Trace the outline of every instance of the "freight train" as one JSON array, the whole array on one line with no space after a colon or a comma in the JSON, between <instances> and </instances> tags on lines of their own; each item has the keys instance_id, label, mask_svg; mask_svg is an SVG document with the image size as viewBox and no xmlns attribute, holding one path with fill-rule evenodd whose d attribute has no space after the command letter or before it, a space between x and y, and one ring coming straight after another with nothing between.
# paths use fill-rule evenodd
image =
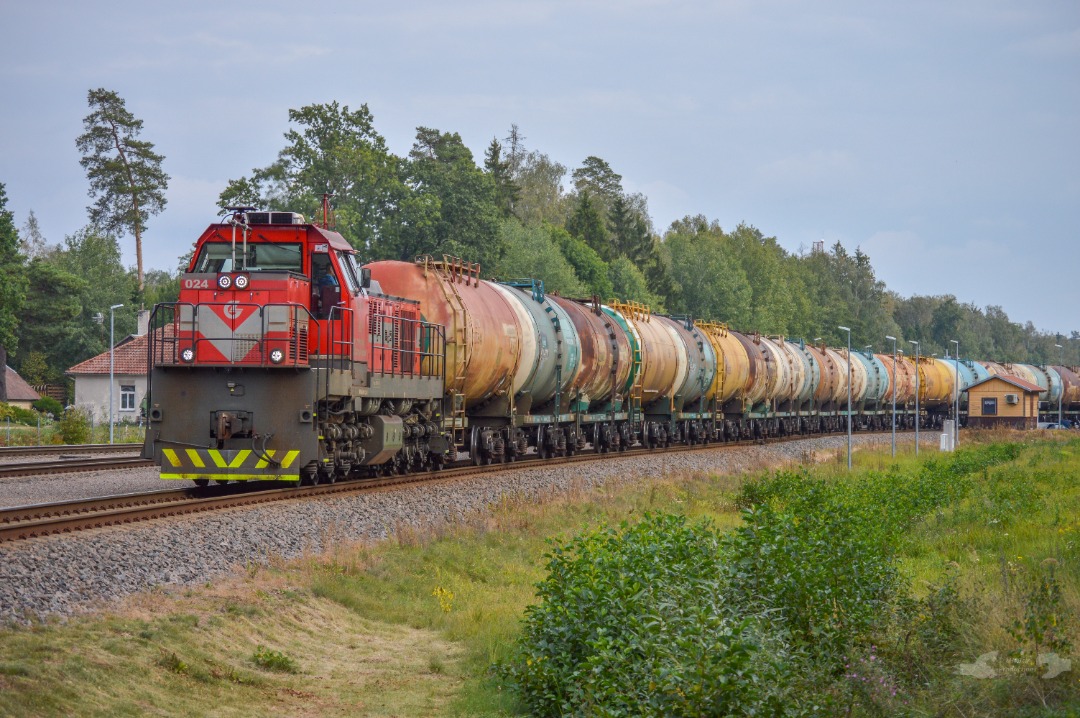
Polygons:
<instances>
[{"instance_id":1,"label":"freight train","mask_svg":"<svg viewBox=\"0 0 1080 718\"><path fill-rule=\"evenodd\" d=\"M192 479L197 483L261 480L324 482L371 475L437 469L465 454L478 464L515 460L532 451L541 458L587 451L616 452L638 444L647 447L839 431L847 425L849 388L853 427L858 430L888 428L895 399L898 427L938 427L951 411L955 393L992 374L1010 375L1043 386L1046 405L1080 411L1080 377L1066 368L904 357L847 350L735 331L722 324L656 314L636 303L567 298L546 292L540 280L482 280L479 266L453 257L419 257L415 262L381 261L362 266L355 249L339 234L294 213L237 208L202 233L180 284L179 301L154 306L149 332L147 429L143 456L156 460L165 479Z\"/></svg>"}]
</instances>

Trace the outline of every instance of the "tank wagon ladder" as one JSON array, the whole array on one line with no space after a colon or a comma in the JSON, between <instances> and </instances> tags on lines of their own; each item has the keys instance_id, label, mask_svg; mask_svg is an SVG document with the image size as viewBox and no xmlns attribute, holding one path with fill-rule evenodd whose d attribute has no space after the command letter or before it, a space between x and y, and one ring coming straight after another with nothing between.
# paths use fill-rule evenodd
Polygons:
<instances>
[{"instance_id":1,"label":"tank wagon ladder","mask_svg":"<svg viewBox=\"0 0 1080 718\"><path fill-rule=\"evenodd\" d=\"M714 341L714 346L717 351L717 373L715 381L715 391L710 410L714 433L719 427L722 432L724 424L723 408L720 399L724 394L726 383L726 365L719 341ZM695 324L711 337L727 338L729 330L728 325L724 323L702 321Z\"/></svg>"},{"instance_id":2,"label":"tank wagon ladder","mask_svg":"<svg viewBox=\"0 0 1080 718\"><path fill-rule=\"evenodd\" d=\"M436 261L429 254L417 258L417 262L423 264L425 271L429 268L443 275L449 280L446 284L450 287L451 293L447 298L455 312L460 318L455 327L454 342L457 346L458 359L455 363L455 375L452 382L448 382L450 400L449 423L454 442L459 446L465 444L467 423L465 411L466 405L466 396L463 390L467 370L470 358L468 330L469 325L467 308L456 286L463 280L466 285L479 285L480 264L467 262L459 258L444 254L442 261Z\"/></svg>"},{"instance_id":3,"label":"tank wagon ladder","mask_svg":"<svg viewBox=\"0 0 1080 718\"><path fill-rule=\"evenodd\" d=\"M643 405L644 391L643 386L641 345L639 340L632 348L632 370L634 378L629 390L627 398L629 423L632 431L638 422L642 422L641 431L641 439L644 444L646 437L646 428L644 424ZM637 302L629 301L625 302L613 301L611 306L626 317L630 322L641 321L648 321L650 317L650 311L648 307Z\"/></svg>"}]
</instances>

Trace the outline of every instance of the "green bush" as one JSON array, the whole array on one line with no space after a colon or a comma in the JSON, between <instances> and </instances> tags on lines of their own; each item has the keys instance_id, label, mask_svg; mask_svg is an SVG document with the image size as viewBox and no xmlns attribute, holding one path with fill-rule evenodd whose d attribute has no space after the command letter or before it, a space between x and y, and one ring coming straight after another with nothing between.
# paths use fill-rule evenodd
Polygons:
<instances>
[{"instance_id":1,"label":"green bush","mask_svg":"<svg viewBox=\"0 0 1080 718\"><path fill-rule=\"evenodd\" d=\"M91 435L91 420L88 412L84 409L76 407L70 407L63 412L58 422L58 429L65 444L81 444L88 443Z\"/></svg>"},{"instance_id":2,"label":"green bush","mask_svg":"<svg viewBox=\"0 0 1080 718\"><path fill-rule=\"evenodd\" d=\"M761 617L769 626L806 651L815 665L825 670L841 667L855 642L867 636L889 606L901 585L891 552L879 541L877 528L856 515L822 502L817 508L796 513L779 510L767 504L743 511L743 524L729 537L729 571L733 597L745 615ZM813 495L824 491L823 484L807 480L803 506L813 504Z\"/></svg>"},{"instance_id":3,"label":"green bush","mask_svg":"<svg viewBox=\"0 0 1080 718\"><path fill-rule=\"evenodd\" d=\"M685 716L706 714L778 713L781 698L774 690L780 664L765 658L763 639L752 621L741 619L726 601L728 591L717 532L707 521L690 527L681 516L651 515L635 526L601 530L576 537L568 545L555 547L548 555L548 578L538 586L540 603L528 609L517 656L502 671L535 715Z\"/></svg>"},{"instance_id":4,"label":"green bush","mask_svg":"<svg viewBox=\"0 0 1080 718\"><path fill-rule=\"evenodd\" d=\"M31 425L36 425L38 418L38 414L33 411L5 403L0 403L0 421L9 422L16 424Z\"/></svg>"},{"instance_id":5,"label":"green bush","mask_svg":"<svg viewBox=\"0 0 1080 718\"><path fill-rule=\"evenodd\" d=\"M44 414L52 414L53 417L59 418L64 411L63 406L59 401L47 396L41 398L33 403L33 408Z\"/></svg>"},{"instance_id":6,"label":"green bush","mask_svg":"<svg viewBox=\"0 0 1080 718\"><path fill-rule=\"evenodd\" d=\"M1022 446L1007 444L975 447L929 460L918 468L859 473L825 481L802 472L782 471L745 482L735 502L743 509L741 526L722 536L709 521L691 526L680 516L648 515L637 525L589 532L548 553L547 577L538 587L539 603L528 609L516 655L500 670L534 715L658 716L850 714L889 715L902 710L903 690L918 691L944 675L965 650L961 636L971 608L950 576L918 598L911 595L898 570L898 560L929 518L975 502L997 511L1020 511L1042 505L1035 484L1010 467L991 480L989 468L1017 458ZM1025 615L1010 627L1028 646L1055 646L1060 599L1049 579L1028 590Z\"/></svg>"}]
</instances>

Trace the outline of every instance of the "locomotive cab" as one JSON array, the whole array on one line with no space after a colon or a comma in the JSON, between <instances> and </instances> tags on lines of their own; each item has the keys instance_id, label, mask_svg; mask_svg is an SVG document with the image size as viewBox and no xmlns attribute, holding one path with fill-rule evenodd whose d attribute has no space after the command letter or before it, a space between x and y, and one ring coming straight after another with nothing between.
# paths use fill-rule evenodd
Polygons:
<instances>
[{"instance_id":1,"label":"locomotive cab","mask_svg":"<svg viewBox=\"0 0 1080 718\"><path fill-rule=\"evenodd\" d=\"M293 213L255 212L243 207L225 222L208 227L197 242L188 270L181 276L179 302L156 305L152 316L150 337L149 428L143 454L160 462L163 478L191 478L199 482L259 479L326 480L350 475L357 467L440 462L448 450L432 420L442 393L444 344L442 327L422 321L417 303L374 294L352 248L341 235Z\"/></svg>"}]
</instances>

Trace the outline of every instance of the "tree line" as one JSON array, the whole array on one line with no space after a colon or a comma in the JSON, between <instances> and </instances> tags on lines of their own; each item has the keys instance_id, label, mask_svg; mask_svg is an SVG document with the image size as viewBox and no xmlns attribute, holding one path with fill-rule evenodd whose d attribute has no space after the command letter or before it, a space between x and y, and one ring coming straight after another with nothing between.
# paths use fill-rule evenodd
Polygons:
<instances>
[{"instance_id":1,"label":"tree line","mask_svg":"<svg viewBox=\"0 0 1080 718\"><path fill-rule=\"evenodd\" d=\"M852 254L838 242L826 250L792 253L748 223L727 229L703 215L683 217L661 232L652 225L646 196L625 190L621 175L604 159L589 155L573 170L530 146L516 124L501 138L492 139L479 163L458 133L420 126L406 156L391 153L366 104L354 110L335 102L290 109L283 147L272 162L228 183L219 196L220 209L244 205L320 218L323 194L332 194L333 225L368 261L448 254L481 263L485 277L543 279L546 290L567 296L638 301L659 312L728 323L733 329L838 345L847 341L837 326L851 326L853 344L891 352L886 335L896 336L901 349L912 339L921 342L923 354L943 356L956 338L963 356L1016 362L1080 364L1080 331L1064 336L1011 321L1001 306L979 307L950 295L901 297L876 278L870 257L857 248ZM60 381L67 368L108 348L108 328L94 317L108 317L109 306L125 304L116 314L117 337L134 331L136 309L178 296L178 270L142 270L142 242L148 219L165 207L168 178L151 143L139 139L142 126L115 92L91 90L84 134L75 140L90 187L89 223L54 246L41 236L33 211L18 231L0 183L0 343L14 358L13 365L32 383ZM123 268L118 240L128 234L136 240L137 268Z\"/></svg>"}]
</instances>

